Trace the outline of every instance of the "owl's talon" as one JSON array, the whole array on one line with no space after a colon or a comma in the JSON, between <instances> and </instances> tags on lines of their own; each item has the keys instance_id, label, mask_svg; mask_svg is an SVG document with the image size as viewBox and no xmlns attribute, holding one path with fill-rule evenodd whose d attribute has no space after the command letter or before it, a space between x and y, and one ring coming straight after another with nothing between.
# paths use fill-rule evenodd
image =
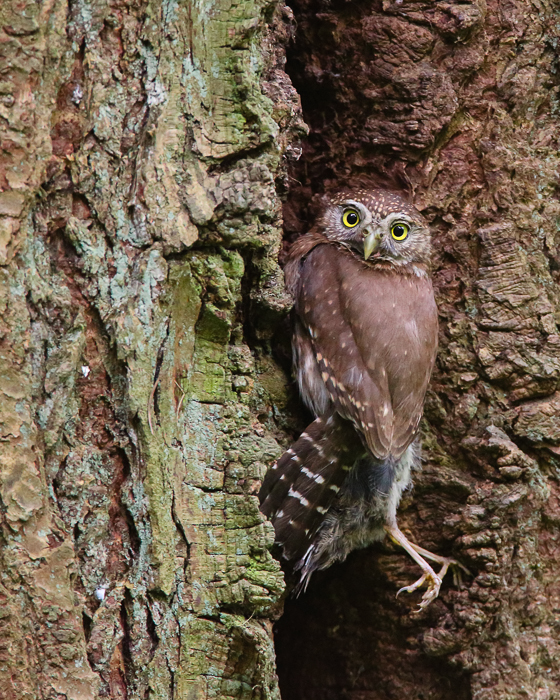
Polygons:
<instances>
[{"instance_id":1,"label":"owl's talon","mask_svg":"<svg viewBox=\"0 0 560 700\"><path fill-rule=\"evenodd\" d=\"M442 583L442 578L431 569L425 572L417 581L410 585L402 588L397 592L397 596L404 591L411 593L419 588L428 580L428 587L424 594L420 603L419 608L416 612L419 613L433 601L439 594Z\"/></svg>"},{"instance_id":2,"label":"owl's talon","mask_svg":"<svg viewBox=\"0 0 560 700\"><path fill-rule=\"evenodd\" d=\"M427 588L420 603L418 613L438 597L442 582L449 568L452 567L454 585L461 587L461 570L470 575L467 568L454 559L434 554L409 541L397 526L386 526L386 530L392 539L404 549L422 569L423 574L417 581L410 585L402 588L397 592L397 596L404 591L411 593L419 588L427 581ZM442 565L437 575L425 559L433 561Z\"/></svg>"},{"instance_id":3,"label":"owl's talon","mask_svg":"<svg viewBox=\"0 0 560 700\"><path fill-rule=\"evenodd\" d=\"M397 597L403 592L412 593L423 585L424 581L428 578L428 574L423 574L423 576L414 583L410 585L402 587L397 591L396 596Z\"/></svg>"}]
</instances>

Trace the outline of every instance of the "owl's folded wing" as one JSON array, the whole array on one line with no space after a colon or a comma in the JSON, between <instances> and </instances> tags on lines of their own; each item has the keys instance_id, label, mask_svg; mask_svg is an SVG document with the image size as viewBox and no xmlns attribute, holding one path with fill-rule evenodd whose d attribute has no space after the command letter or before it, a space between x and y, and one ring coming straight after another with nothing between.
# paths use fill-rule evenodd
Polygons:
<instances>
[{"instance_id":1,"label":"owl's folded wing","mask_svg":"<svg viewBox=\"0 0 560 700\"><path fill-rule=\"evenodd\" d=\"M317 364L327 391L338 413L353 422L376 458L384 459L388 456L399 457L415 438L422 413L425 394L435 358L437 346L437 314L430 281L413 275L379 271L333 245L321 245L312 250L301 266L296 307L303 324L310 336Z\"/></svg>"}]
</instances>

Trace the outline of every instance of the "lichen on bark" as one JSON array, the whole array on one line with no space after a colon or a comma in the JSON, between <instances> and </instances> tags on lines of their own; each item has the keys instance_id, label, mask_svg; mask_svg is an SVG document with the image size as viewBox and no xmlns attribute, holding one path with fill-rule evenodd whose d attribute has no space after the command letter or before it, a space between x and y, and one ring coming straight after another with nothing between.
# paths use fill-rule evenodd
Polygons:
<instances>
[{"instance_id":1,"label":"lichen on bark","mask_svg":"<svg viewBox=\"0 0 560 700\"><path fill-rule=\"evenodd\" d=\"M3 49L2 118L7 130L3 144L0 214L2 256L2 516L3 598L0 694L7 698L278 697L268 616L283 588L282 572L268 551L272 531L259 514L255 488L279 448L264 419L276 401L259 381L258 367L276 323L289 310L276 257L281 243L280 204L274 180L283 177L288 144L303 130L297 96L283 72L282 11L275 3L82 2L3 5ZM250 303L259 303L265 312L254 323L246 314Z\"/></svg>"}]
</instances>

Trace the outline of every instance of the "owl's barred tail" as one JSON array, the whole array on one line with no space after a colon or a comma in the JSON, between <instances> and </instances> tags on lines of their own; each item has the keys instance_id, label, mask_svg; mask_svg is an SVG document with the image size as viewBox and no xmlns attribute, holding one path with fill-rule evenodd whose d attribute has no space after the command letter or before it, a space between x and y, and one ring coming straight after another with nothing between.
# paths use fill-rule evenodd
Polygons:
<instances>
[{"instance_id":1,"label":"owl's barred tail","mask_svg":"<svg viewBox=\"0 0 560 700\"><path fill-rule=\"evenodd\" d=\"M275 529L276 540L283 548L284 557L289 560L297 560L304 556L348 473L356 461L365 451L351 423L343 419L337 413L330 413L316 419L268 472L263 482L259 495L262 513L271 519Z\"/></svg>"},{"instance_id":2,"label":"owl's barred tail","mask_svg":"<svg viewBox=\"0 0 560 700\"><path fill-rule=\"evenodd\" d=\"M311 544L295 566L295 570L300 572L300 578L293 591L296 596L305 591L312 574L317 570L325 569L337 561L344 561L352 549L369 544L376 539L380 539L384 536L383 519L373 522L371 509L373 506L389 498L396 474L397 462L392 456L384 460L378 460L367 452L357 460L342 487L338 501L331 509L319 528ZM350 502L353 507L347 507Z\"/></svg>"}]
</instances>

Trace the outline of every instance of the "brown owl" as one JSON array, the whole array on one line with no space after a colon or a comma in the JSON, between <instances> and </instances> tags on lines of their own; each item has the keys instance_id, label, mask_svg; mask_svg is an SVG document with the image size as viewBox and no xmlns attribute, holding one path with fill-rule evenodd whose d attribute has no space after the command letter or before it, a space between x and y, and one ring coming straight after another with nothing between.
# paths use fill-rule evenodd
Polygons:
<instances>
[{"instance_id":1,"label":"brown owl","mask_svg":"<svg viewBox=\"0 0 560 700\"><path fill-rule=\"evenodd\" d=\"M345 558L353 550L382 539L387 532L421 567L423 574L417 582L401 590L412 591L427 583L420 607L425 607L438 595L442 579L453 560L433 554L408 541L397 526L396 512L402 493L411 483L411 472L419 463L420 446L417 437L425 396L437 351L438 324L437 311L429 271L431 245L429 228L418 211L397 194L381 190L344 192L330 199L313 229L292 245L285 270L286 284L294 299L296 318L293 346L294 364L303 400L317 417L267 473L260 492L261 511L272 520L284 556L302 573L296 591L305 590L311 574ZM436 574L426 559L441 563L442 569Z\"/></svg>"}]
</instances>

